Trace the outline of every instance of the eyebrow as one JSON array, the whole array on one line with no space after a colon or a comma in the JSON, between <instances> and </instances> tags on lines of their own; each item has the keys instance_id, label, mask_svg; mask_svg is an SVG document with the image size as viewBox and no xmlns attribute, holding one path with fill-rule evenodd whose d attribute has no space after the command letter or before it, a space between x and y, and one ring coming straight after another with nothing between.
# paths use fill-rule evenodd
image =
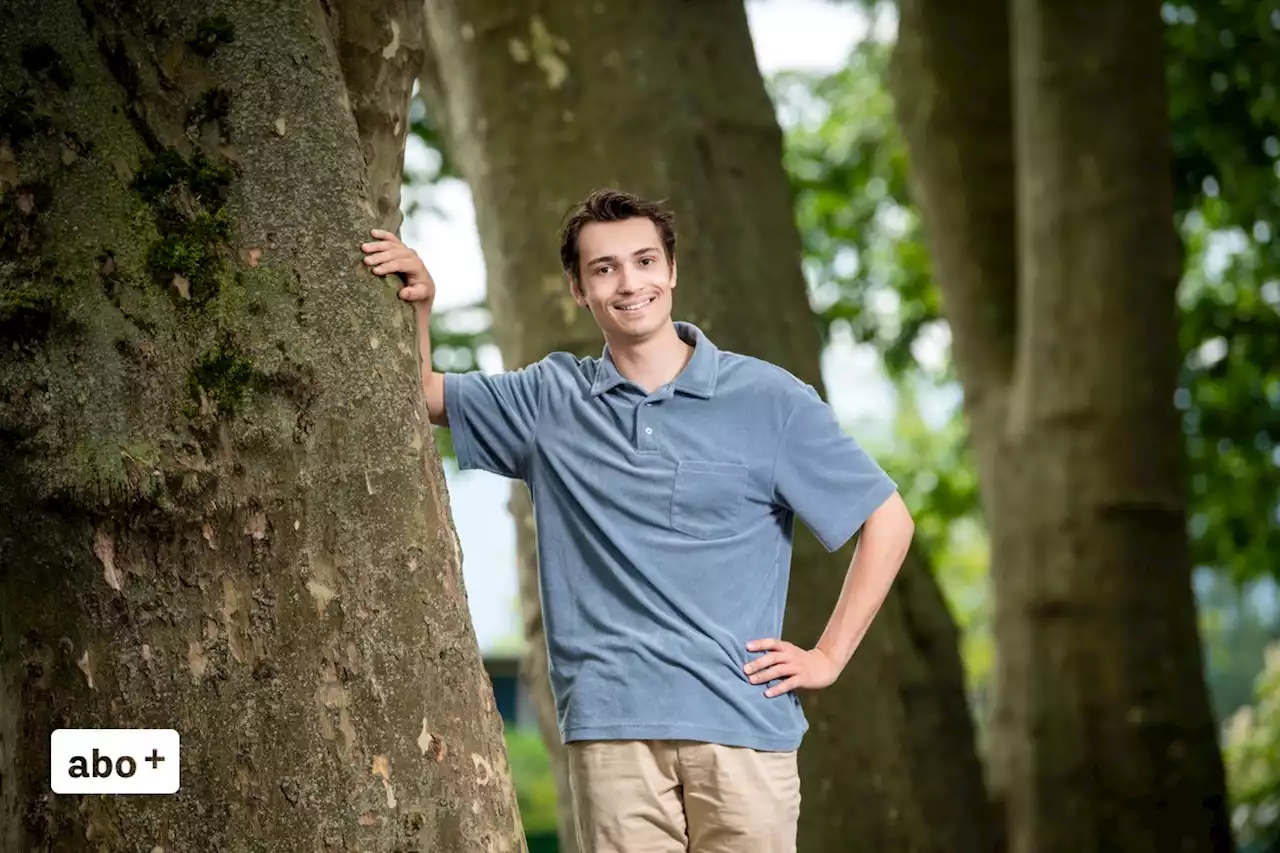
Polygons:
<instances>
[{"instance_id":1,"label":"eyebrow","mask_svg":"<svg viewBox=\"0 0 1280 853\"><path fill-rule=\"evenodd\" d=\"M604 262L617 263L617 256L611 255L606 255L594 258L587 262L587 266L593 266ZM632 257L639 257L646 254L655 253L659 250L655 247L647 247L638 250L632 253Z\"/></svg>"}]
</instances>

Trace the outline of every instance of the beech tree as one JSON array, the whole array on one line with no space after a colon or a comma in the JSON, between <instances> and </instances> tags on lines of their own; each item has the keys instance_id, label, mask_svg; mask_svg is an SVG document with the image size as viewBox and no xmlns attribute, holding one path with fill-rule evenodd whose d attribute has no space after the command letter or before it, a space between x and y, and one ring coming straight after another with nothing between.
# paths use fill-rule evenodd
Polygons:
<instances>
[{"instance_id":1,"label":"beech tree","mask_svg":"<svg viewBox=\"0 0 1280 853\"><path fill-rule=\"evenodd\" d=\"M680 275L675 298L677 318L695 322L722 347L771 360L821 390L819 335L807 301L777 121L763 86L742 2L597 4L441 0L427 5L428 58L423 81L435 121L444 127L450 158L473 190L496 338L508 367L525 365L553 350L599 355L603 343L589 316L574 304L558 259L557 230L570 205L598 186L612 186L671 201L677 215ZM803 797L799 843L804 851L846 851L852 839L869 850L990 851L990 825L957 649L956 629L940 593L919 555L912 556L871 632L836 686L803 698L812 727L800 752ZM852 549L828 555L806 530L798 532L785 634L796 643L814 643L833 608ZM554 758L560 748L546 679L546 652L537 605L533 529L524 487L515 490L529 672L543 730ZM561 767L561 806L568 806ZM561 833L573 820L564 812Z\"/></svg>"},{"instance_id":2,"label":"beech tree","mask_svg":"<svg viewBox=\"0 0 1280 853\"><path fill-rule=\"evenodd\" d=\"M365 3L13 0L0 9L0 625L0 850L523 850L524 844L496 712L468 615L442 470L422 403L411 313L397 298L397 285L365 272L359 247L371 227L395 228L409 95L422 58L422 4L401 0ZM49 733L61 728L173 728L181 737L181 791L171 797L58 796L49 792Z\"/></svg>"}]
</instances>

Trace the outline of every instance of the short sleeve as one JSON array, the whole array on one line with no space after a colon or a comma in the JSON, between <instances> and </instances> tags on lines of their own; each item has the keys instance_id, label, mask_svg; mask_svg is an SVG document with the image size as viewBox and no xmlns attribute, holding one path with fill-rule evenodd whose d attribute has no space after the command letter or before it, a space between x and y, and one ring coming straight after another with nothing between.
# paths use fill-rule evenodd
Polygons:
<instances>
[{"instance_id":1,"label":"short sleeve","mask_svg":"<svg viewBox=\"0 0 1280 853\"><path fill-rule=\"evenodd\" d=\"M540 362L521 369L491 375L479 371L444 374L445 409L458 464L462 470L480 469L513 479L525 479L534 438L542 390L544 367Z\"/></svg>"},{"instance_id":2,"label":"short sleeve","mask_svg":"<svg viewBox=\"0 0 1280 853\"><path fill-rule=\"evenodd\" d=\"M896 484L851 436L844 432L831 408L809 387L790 414L781 434L774 466L774 499L781 506L792 511L814 534L828 551L835 551L844 545L875 510L897 490Z\"/></svg>"}]
</instances>

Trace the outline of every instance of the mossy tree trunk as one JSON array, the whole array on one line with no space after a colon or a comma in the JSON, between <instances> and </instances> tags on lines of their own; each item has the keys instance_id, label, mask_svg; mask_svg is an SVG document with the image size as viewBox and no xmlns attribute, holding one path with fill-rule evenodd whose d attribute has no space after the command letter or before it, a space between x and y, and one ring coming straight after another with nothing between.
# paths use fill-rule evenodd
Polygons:
<instances>
[{"instance_id":1,"label":"mossy tree trunk","mask_svg":"<svg viewBox=\"0 0 1280 853\"><path fill-rule=\"evenodd\" d=\"M1230 850L1222 768L1202 671L1186 541L1179 430L1172 401L1177 367L1175 292L1179 271L1174 232L1158 3L1131 2L1085 7L1062 0L1014 0L987 0L961 8L932 0L903 0L892 87L912 160L913 195L920 208L953 337L992 540L998 658L998 703L991 734L991 772L1011 853L1123 850Z\"/></svg>"},{"instance_id":2,"label":"mossy tree trunk","mask_svg":"<svg viewBox=\"0 0 1280 853\"><path fill-rule=\"evenodd\" d=\"M308 2L11 0L0 11L0 570L0 851L274 850L521 850L523 841L497 715L469 620L443 476L422 405L411 316L395 287L364 272L358 247L370 227L398 222L390 185L399 171L408 91L420 60L421 5L395 2L360 3L362 34ZM182 738L180 793L156 797L55 796L49 792L49 735L54 728L175 728Z\"/></svg>"},{"instance_id":3,"label":"mossy tree trunk","mask_svg":"<svg viewBox=\"0 0 1280 853\"><path fill-rule=\"evenodd\" d=\"M774 361L820 389L820 341L800 270L801 249L781 161L781 134L758 68L741 2L596 4L478 1L431 3L427 9L429 86L454 156L474 194L497 340L508 365L518 367L556 349L598 355L603 343L588 314L576 308L558 263L556 231L569 205L597 186L613 185L673 202L681 243L677 315L698 324L723 347ZM812 726L800 753L803 793L800 844L804 851L846 851L852 839L867 850L990 851L987 804L965 699L955 627L934 580L918 556L912 557L863 646L835 687L803 698ZM814 643L834 605L852 550L828 556L806 531L797 538L786 633L795 642ZM522 565L533 567L530 527L521 524ZM535 652L546 655L542 636L528 635Z\"/></svg>"}]
</instances>

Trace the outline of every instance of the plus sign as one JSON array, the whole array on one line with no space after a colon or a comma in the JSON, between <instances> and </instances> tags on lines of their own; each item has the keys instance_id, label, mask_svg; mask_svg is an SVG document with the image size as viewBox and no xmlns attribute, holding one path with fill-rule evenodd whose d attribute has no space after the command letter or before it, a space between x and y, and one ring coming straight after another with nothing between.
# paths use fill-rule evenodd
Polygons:
<instances>
[{"instance_id":1,"label":"plus sign","mask_svg":"<svg viewBox=\"0 0 1280 853\"><path fill-rule=\"evenodd\" d=\"M144 757L143 761L147 761L152 764L153 770L158 768L158 763L165 760L164 756L160 756L157 749L153 748L151 756Z\"/></svg>"}]
</instances>

